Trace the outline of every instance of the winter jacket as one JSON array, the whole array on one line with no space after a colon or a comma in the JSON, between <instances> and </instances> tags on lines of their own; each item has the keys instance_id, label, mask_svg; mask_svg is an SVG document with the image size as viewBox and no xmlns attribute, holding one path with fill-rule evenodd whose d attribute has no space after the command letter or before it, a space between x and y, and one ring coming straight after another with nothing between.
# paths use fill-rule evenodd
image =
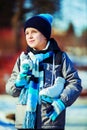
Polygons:
<instances>
[{"instance_id":1,"label":"winter jacket","mask_svg":"<svg viewBox=\"0 0 87 130\"><path fill-rule=\"evenodd\" d=\"M64 88L61 94L60 95L59 99L61 99L65 105L66 107L66 108L74 103L74 102L79 96L82 90L81 81L81 80L78 75L78 73L73 64L66 53L61 51L59 47L58 46L57 42L52 38L50 40L50 44L47 50L38 51L31 49L33 48L28 47L26 53L25 52L26 56L28 52L31 51L35 54L48 52L49 51L53 51L55 54L55 60L54 64L53 61L52 57L45 60L44 63L44 84L43 88L51 87L52 82L56 81L55 80L55 76L57 78L59 76L64 77L66 82L65 83ZM37 117L36 124L35 128L40 129L40 128L47 129L64 129L65 125L65 119L66 109L60 114L54 122L50 121L49 119L44 116L46 114L46 110L49 105L50 104L46 104L42 103L41 105L38 105L37 110ZM19 75L21 61L20 60L20 56L19 56L14 66L11 76L6 84L6 92L11 95L15 97L18 97L20 93L22 88L16 88L15 85L15 81L17 77L18 73ZM53 64L54 66L54 73L53 70ZM52 78L53 76L53 80Z\"/></svg>"}]
</instances>

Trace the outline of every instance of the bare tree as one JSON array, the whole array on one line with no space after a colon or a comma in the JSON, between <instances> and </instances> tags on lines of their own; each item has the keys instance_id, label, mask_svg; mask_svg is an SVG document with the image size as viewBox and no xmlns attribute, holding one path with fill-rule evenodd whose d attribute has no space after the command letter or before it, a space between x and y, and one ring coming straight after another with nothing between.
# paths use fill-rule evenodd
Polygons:
<instances>
[{"instance_id":1,"label":"bare tree","mask_svg":"<svg viewBox=\"0 0 87 130\"><path fill-rule=\"evenodd\" d=\"M30 0L30 1L32 5L33 12L36 14L39 13L44 13L42 12L47 13L47 12L53 14L54 14L56 10L57 11L59 7L59 5L58 7L60 0L54 0L56 1L52 0Z\"/></svg>"},{"instance_id":2,"label":"bare tree","mask_svg":"<svg viewBox=\"0 0 87 130\"><path fill-rule=\"evenodd\" d=\"M23 8L24 0L16 0L16 4L15 2L16 5L15 10L16 10L12 18L11 23L12 21L12 26L15 32L15 40L16 50L17 52L21 50L21 45L20 41L21 33L21 17Z\"/></svg>"}]
</instances>

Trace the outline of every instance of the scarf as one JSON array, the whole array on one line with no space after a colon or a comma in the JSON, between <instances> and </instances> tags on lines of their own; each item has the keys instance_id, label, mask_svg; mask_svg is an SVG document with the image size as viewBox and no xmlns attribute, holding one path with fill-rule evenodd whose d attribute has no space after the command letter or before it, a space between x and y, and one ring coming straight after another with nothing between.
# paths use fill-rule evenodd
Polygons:
<instances>
[{"instance_id":1,"label":"scarf","mask_svg":"<svg viewBox=\"0 0 87 130\"><path fill-rule=\"evenodd\" d=\"M32 62L32 69L30 70L31 72L29 76L28 77L29 81L28 79L28 84L22 89L20 94L19 99L20 104L24 105L25 104L27 105L26 110L25 118L24 119L23 126L21 127L26 128L34 129L35 125L36 118L36 114L37 104L40 102L39 97L39 90L42 86L43 88L43 83L44 83L43 79L44 75L43 68L41 71L40 68L44 60L52 56L53 56L53 52L48 52L44 54L43 53L37 54L34 55L32 52L29 52L28 54Z\"/></svg>"}]
</instances>

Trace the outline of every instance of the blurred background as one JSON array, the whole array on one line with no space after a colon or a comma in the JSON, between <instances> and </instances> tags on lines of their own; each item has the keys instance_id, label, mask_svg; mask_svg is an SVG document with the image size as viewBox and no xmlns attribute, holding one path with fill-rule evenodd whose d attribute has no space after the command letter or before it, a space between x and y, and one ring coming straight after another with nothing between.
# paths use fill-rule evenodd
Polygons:
<instances>
[{"instance_id":1,"label":"blurred background","mask_svg":"<svg viewBox=\"0 0 87 130\"><path fill-rule=\"evenodd\" d=\"M53 23L52 36L50 37L54 37L57 40L58 44L62 50L66 51L66 52L69 56L78 70L79 75L82 81L82 83L83 89L81 94L74 104L71 107L67 108L66 119L66 125L65 130L73 130L77 129L82 130L87 130L87 0L72 0L74 1L66 0L12 0L14 1L10 0L9 1L5 0L0 0L0 130L15 130L14 123L15 103L16 105L17 98L14 98L9 95L6 94L5 89L5 85L12 71L12 69L17 58L21 52L21 51L25 50L26 46L26 44L23 29L23 25L25 20L34 15L40 13L50 13L52 14L54 18Z\"/></svg>"}]
</instances>

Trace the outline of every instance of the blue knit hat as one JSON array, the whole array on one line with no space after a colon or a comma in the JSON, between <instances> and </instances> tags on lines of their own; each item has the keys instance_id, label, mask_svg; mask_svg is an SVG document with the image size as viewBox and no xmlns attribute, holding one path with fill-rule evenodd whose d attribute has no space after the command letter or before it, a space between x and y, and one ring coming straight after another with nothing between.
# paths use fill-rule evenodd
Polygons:
<instances>
[{"instance_id":1,"label":"blue knit hat","mask_svg":"<svg viewBox=\"0 0 87 130\"><path fill-rule=\"evenodd\" d=\"M48 40L49 40L51 33L51 26L53 18L51 14L45 13L47 14L40 14L32 17L28 19L25 23L24 28L24 33L27 27L31 27L36 29L40 31L47 39Z\"/></svg>"}]
</instances>

